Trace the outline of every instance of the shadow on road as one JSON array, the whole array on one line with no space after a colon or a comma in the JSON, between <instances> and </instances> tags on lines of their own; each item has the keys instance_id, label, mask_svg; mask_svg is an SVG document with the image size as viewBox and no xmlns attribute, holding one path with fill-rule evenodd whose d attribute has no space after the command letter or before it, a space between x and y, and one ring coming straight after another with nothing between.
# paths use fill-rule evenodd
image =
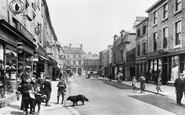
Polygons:
<instances>
[{"instance_id":1,"label":"shadow on road","mask_svg":"<svg viewBox=\"0 0 185 115\"><path fill-rule=\"evenodd\" d=\"M24 115L24 112L12 111L11 110L11 115Z\"/></svg>"},{"instance_id":2,"label":"shadow on road","mask_svg":"<svg viewBox=\"0 0 185 115\"><path fill-rule=\"evenodd\" d=\"M165 110L169 111L178 115L183 115L185 112L185 105L179 106L176 105L176 101L172 99L170 99L165 96L154 95L150 94L152 95L133 95L129 96L131 97L144 102L155 106Z\"/></svg>"},{"instance_id":3,"label":"shadow on road","mask_svg":"<svg viewBox=\"0 0 185 115\"><path fill-rule=\"evenodd\" d=\"M132 88L124 84L119 83L106 80L102 79L91 79L93 80L102 81L104 83L113 87L115 87L119 89L130 90L132 90Z\"/></svg>"}]
</instances>

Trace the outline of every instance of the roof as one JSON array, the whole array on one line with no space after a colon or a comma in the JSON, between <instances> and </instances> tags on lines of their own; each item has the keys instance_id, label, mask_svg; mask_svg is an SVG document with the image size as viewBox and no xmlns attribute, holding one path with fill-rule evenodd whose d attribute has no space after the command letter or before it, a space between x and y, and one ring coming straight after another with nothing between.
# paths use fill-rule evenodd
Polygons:
<instances>
[{"instance_id":1,"label":"roof","mask_svg":"<svg viewBox=\"0 0 185 115\"><path fill-rule=\"evenodd\" d=\"M167 1L165 0L159 0L155 3L145 11L146 13L150 12L150 11L161 3Z\"/></svg>"},{"instance_id":2,"label":"roof","mask_svg":"<svg viewBox=\"0 0 185 115\"><path fill-rule=\"evenodd\" d=\"M71 54L84 54L84 53L83 49L75 47L70 47L72 48L68 47L64 46L66 47L63 47L64 53Z\"/></svg>"}]
</instances>

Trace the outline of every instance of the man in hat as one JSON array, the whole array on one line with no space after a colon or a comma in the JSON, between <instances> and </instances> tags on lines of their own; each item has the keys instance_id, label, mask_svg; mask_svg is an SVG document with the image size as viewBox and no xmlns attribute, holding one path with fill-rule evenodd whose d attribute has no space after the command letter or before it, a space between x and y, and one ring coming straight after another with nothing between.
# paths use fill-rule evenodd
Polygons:
<instances>
[{"instance_id":1,"label":"man in hat","mask_svg":"<svg viewBox=\"0 0 185 115\"><path fill-rule=\"evenodd\" d=\"M183 96L184 80L184 74L182 73L181 72L176 80L175 80L174 84L176 91L176 97L177 105L181 105L179 106L183 105L181 104L181 100Z\"/></svg>"},{"instance_id":2,"label":"man in hat","mask_svg":"<svg viewBox=\"0 0 185 115\"><path fill-rule=\"evenodd\" d=\"M50 106L49 103L51 93L52 89L52 86L50 81L50 77L48 76L47 76L45 82L43 84L43 90L47 97L45 106Z\"/></svg>"}]
</instances>

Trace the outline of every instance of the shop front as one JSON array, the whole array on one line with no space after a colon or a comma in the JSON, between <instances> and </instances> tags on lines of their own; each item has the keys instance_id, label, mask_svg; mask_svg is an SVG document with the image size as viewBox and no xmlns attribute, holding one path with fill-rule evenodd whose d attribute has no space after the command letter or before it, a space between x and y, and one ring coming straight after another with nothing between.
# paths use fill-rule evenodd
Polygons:
<instances>
[{"instance_id":1,"label":"shop front","mask_svg":"<svg viewBox=\"0 0 185 115\"><path fill-rule=\"evenodd\" d=\"M174 84L176 78L178 78L179 73L185 73L185 55L184 51L178 51L176 52L169 52L164 54L166 55L161 55L159 54L156 56L147 60L148 62L149 81L152 81L153 83L157 83L157 80L161 78L162 84L168 84L173 85L173 82Z\"/></svg>"},{"instance_id":2,"label":"shop front","mask_svg":"<svg viewBox=\"0 0 185 115\"><path fill-rule=\"evenodd\" d=\"M34 44L27 41L26 40L27 38L21 33L4 20L2 19L0 19L0 107L6 106L8 104L16 99L16 93L15 93L17 89L17 82L18 78L22 72L23 72L25 67L32 67L32 57L34 49ZM21 46L20 44L21 42Z\"/></svg>"}]
</instances>

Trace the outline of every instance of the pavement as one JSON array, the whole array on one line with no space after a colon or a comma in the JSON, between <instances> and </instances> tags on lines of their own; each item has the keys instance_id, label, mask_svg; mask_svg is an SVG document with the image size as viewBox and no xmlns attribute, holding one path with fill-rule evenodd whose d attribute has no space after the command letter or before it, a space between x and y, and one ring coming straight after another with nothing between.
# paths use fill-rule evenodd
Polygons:
<instances>
[{"instance_id":1,"label":"pavement","mask_svg":"<svg viewBox=\"0 0 185 115\"><path fill-rule=\"evenodd\" d=\"M59 104L55 104L57 99L57 86L58 81L52 81L52 87L53 87L51 95L50 103L48 103L52 106L48 107L45 107L43 102L41 108L40 114L38 115L46 115L46 113L50 111L50 112L54 110L56 111L58 108L63 115L81 115L74 109L69 104L68 106L66 101L64 106L63 106ZM8 106L1 108L0 109L0 115L24 115L24 113L21 109L20 111L20 101L16 101L14 102L13 102ZM161 88L163 92L159 92L159 94L157 95L165 96L171 99L177 100L176 99L175 89L174 86L162 85ZM154 84L146 83L146 91L149 92L156 94L156 86ZM132 82L130 81L122 81L121 84L131 87ZM140 83L141 82L137 82L136 86L138 89L139 91ZM101 79L108 80L110 79L103 77L105 78L99 77L97 78ZM185 104L185 98L182 99L182 104ZM117 82L116 80L112 80L112 82ZM67 97L68 93L66 96ZM55 86L56 88L54 88Z\"/></svg>"},{"instance_id":2,"label":"pavement","mask_svg":"<svg viewBox=\"0 0 185 115\"><path fill-rule=\"evenodd\" d=\"M173 86L167 85L163 85L162 84L161 89L163 92L159 92L158 95L165 96L171 99L176 100L176 98L175 87ZM146 91L149 92L156 94L157 94L156 87L156 85L155 84L147 83L146 84ZM132 81L122 81L121 84L131 87L132 87ZM140 82L137 82L136 86L139 91L140 91ZM183 105L184 103L185 105L185 95L184 95L181 101ZM110 79L103 77L105 78L99 77L99 79L103 79L108 80ZM117 80L112 80L112 82L117 82Z\"/></svg>"},{"instance_id":3,"label":"pavement","mask_svg":"<svg viewBox=\"0 0 185 115\"><path fill-rule=\"evenodd\" d=\"M42 103L41 108L39 115L52 115L50 114L54 115L52 114L59 115L57 114L61 115L62 112L62 115L79 115L79 113L69 105L65 105L68 103L66 101L64 105L58 104L56 104L57 98L57 85L58 81L53 81L51 82L52 84L52 89L51 98L49 102L49 104L52 106L48 107L44 106L45 104L46 103ZM5 107L1 108L0 109L0 115L25 115L25 111L24 113L21 109L20 111L21 99L18 101L12 102L12 103ZM66 98L68 94L67 94L65 98ZM39 113L36 113L36 114L37 115ZM37 107L36 110L37 111ZM30 115L32 115L31 113ZM60 98L61 100L61 97Z\"/></svg>"}]
</instances>

